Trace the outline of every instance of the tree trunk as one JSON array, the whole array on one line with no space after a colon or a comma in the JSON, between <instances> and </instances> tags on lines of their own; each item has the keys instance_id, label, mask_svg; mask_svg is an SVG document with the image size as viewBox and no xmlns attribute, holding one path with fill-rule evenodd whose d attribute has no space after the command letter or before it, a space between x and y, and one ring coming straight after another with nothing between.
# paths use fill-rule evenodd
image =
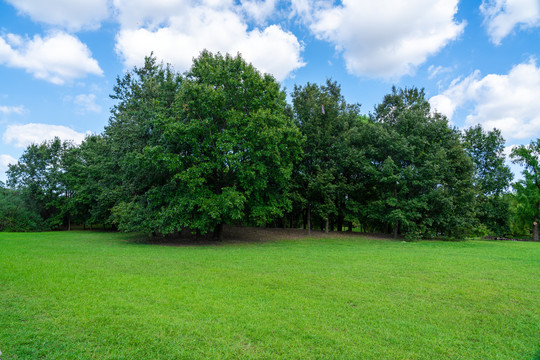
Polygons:
<instances>
[{"instance_id":1,"label":"tree trunk","mask_svg":"<svg viewBox=\"0 0 540 360\"><path fill-rule=\"evenodd\" d=\"M329 230L329 221L328 216L325 220L325 233L328 234Z\"/></svg>"},{"instance_id":2,"label":"tree trunk","mask_svg":"<svg viewBox=\"0 0 540 360\"><path fill-rule=\"evenodd\" d=\"M223 223L220 223L215 226L213 237L217 240L221 242L222 240L223 242Z\"/></svg>"},{"instance_id":3,"label":"tree trunk","mask_svg":"<svg viewBox=\"0 0 540 360\"><path fill-rule=\"evenodd\" d=\"M353 224L352 222L348 222L348 230L346 231L351 232L353 231Z\"/></svg>"},{"instance_id":4,"label":"tree trunk","mask_svg":"<svg viewBox=\"0 0 540 360\"><path fill-rule=\"evenodd\" d=\"M343 225L344 217L342 213L340 212L338 213L337 222L337 230L338 232L342 232L343 230Z\"/></svg>"},{"instance_id":5,"label":"tree trunk","mask_svg":"<svg viewBox=\"0 0 540 360\"><path fill-rule=\"evenodd\" d=\"M311 235L311 212L309 207L308 206L307 213L307 225L308 235Z\"/></svg>"}]
</instances>

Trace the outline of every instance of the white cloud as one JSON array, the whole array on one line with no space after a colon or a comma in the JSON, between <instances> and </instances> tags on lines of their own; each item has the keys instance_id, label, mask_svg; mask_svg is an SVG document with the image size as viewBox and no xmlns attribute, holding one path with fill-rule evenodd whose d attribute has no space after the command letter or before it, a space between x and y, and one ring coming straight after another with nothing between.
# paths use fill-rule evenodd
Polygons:
<instances>
[{"instance_id":1,"label":"white cloud","mask_svg":"<svg viewBox=\"0 0 540 360\"><path fill-rule=\"evenodd\" d=\"M11 164L17 164L17 159L16 159L9 155L1 154L0 155L0 181L5 182L7 179L6 173L4 172L8 170L8 165Z\"/></svg>"},{"instance_id":2,"label":"white cloud","mask_svg":"<svg viewBox=\"0 0 540 360\"><path fill-rule=\"evenodd\" d=\"M464 79L460 77L453 80L447 90L440 94L433 97L429 100L432 109L447 116L451 120L457 107L462 106L467 100L472 99L474 94L472 94L475 88L474 84L478 79L481 73L477 70L472 74Z\"/></svg>"},{"instance_id":3,"label":"white cloud","mask_svg":"<svg viewBox=\"0 0 540 360\"><path fill-rule=\"evenodd\" d=\"M457 22L454 18L457 11L458 0L413 0L409 1L393 0L343 0L341 5L334 6L326 2L316 2L315 6L301 0L294 0L293 5L294 11L299 14L310 12L306 17L310 22L311 31L319 38L333 43L338 51L342 52L349 72L355 75L372 77L395 78L408 74L412 74L417 66L425 62L428 57L435 54L451 41L456 39L463 31L465 24Z\"/></svg>"},{"instance_id":4,"label":"white cloud","mask_svg":"<svg viewBox=\"0 0 540 360\"><path fill-rule=\"evenodd\" d=\"M279 80L283 80L295 70L304 66L301 56L302 46L293 34L276 25L271 25L261 30L257 28L249 30L246 19L242 15L242 5L238 5L228 0L204 0L198 5L194 5L187 1L159 1L157 6L146 12L148 5L141 0L137 0L143 7L138 8L125 0L116 0L115 5L119 7L119 16L122 27L116 39L116 51L123 59L126 67L141 65L147 55L153 51L155 56L159 59L172 64L177 70L182 71L189 69L193 59L204 49L214 52L230 53L234 55L238 52L261 71L271 73Z\"/></svg>"},{"instance_id":5,"label":"white cloud","mask_svg":"<svg viewBox=\"0 0 540 360\"><path fill-rule=\"evenodd\" d=\"M313 15L317 12L319 12L324 9L330 9L333 4L333 1L327 0L291 0L291 7L290 18L297 17L303 22L307 24L311 23L313 20Z\"/></svg>"},{"instance_id":6,"label":"white cloud","mask_svg":"<svg viewBox=\"0 0 540 360\"><path fill-rule=\"evenodd\" d=\"M23 125L9 125L3 136L3 141L8 144L13 143L15 147L24 148L33 143L39 144L47 140L52 140L55 136L63 140L70 140L79 145L89 133L80 133L72 129L65 126L33 123Z\"/></svg>"},{"instance_id":7,"label":"white cloud","mask_svg":"<svg viewBox=\"0 0 540 360\"><path fill-rule=\"evenodd\" d=\"M540 26L540 1L536 0L485 0L481 3L480 9L484 17L484 23L486 24L488 34L491 40L494 44L499 45L504 38L518 25L522 28L530 28Z\"/></svg>"},{"instance_id":8,"label":"white cloud","mask_svg":"<svg viewBox=\"0 0 540 360\"><path fill-rule=\"evenodd\" d=\"M12 113L16 114L21 115L25 112L25 108L22 106L4 106L0 105L0 113L7 115Z\"/></svg>"},{"instance_id":9,"label":"white cloud","mask_svg":"<svg viewBox=\"0 0 540 360\"><path fill-rule=\"evenodd\" d=\"M18 160L9 155L1 154L0 155L0 171L6 170L9 164L16 164Z\"/></svg>"},{"instance_id":10,"label":"white cloud","mask_svg":"<svg viewBox=\"0 0 540 360\"><path fill-rule=\"evenodd\" d=\"M37 78L45 80L60 85L77 78L81 78L89 74L99 75L103 73L96 60L92 58L90 51L78 38L62 32L58 32L42 38L38 34L31 39L12 34L0 37L0 63L10 67L21 68L32 74Z\"/></svg>"},{"instance_id":11,"label":"white cloud","mask_svg":"<svg viewBox=\"0 0 540 360\"><path fill-rule=\"evenodd\" d=\"M242 0L242 8L249 18L253 19L256 23L263 24L269 16L270 17L275 11L278 0Z\"/></svg>"},{"instance_id":12,"label":"white cloud","mask_svg":"<svg viewBox=\"0 0 540 360\"><path fill-rule=\"evenodd\" d=\"M143 27L155 30L161 25L166 25L168 18L175 14L181 14L185 13L190 9L189 0L158 0L154 1L142 0L113 0L114 5L118 14L118 20L122 28L131 30Z\"/></svg>"},{"instance_id":13,"label":"white cloud","mask_svg":"<svg viewBox=\"0 0 540 360\"><path fill-rule=\"evenodd\" d=\"M504 150L503 151L504 156L508 159L509 159L512 152L514 148L518 147L519 145L514 144L514 145L505 146Z\"/></svg>"},{"instance_id":14,"label":"white cloud","mask_svg":"<svg viewBox=\"0 0 540 360\"><path fill-rule=\"evenodd\" d=\"M71 0L6 0L10 3L21 13L29 16L32 20L52 25L60 26L75 31L83 29L94 29L99 27L101 21L108 17L109 11L108 0L79 0L75 1Z\"/></svg>"},{"instance_id":15,"label":"white cloud","mask_svg":"<svg viewBox=\"0 0 540 360\"><path fill-rule=\"evenodd\" d=\"M79 111L80 113L89 112L94 112L98 113L102 110L101 106L96 103L96 96L93 94L78 94L73 100L74 104L78 106L79 106Z\"/></svg>"},{"instance_id":16,"label":"white cloud","mask_svg":"<svg viewBox=\"0 0 540 360\"><path fill-rule=\"evenodd\" d=\"M433 78L442 74L447 73L452 71L452 69L451 67L447 67L430 65L428 69L429 77L429 79L433 79Z\"/></svg>"},{"instance_id":17,"label":"white cloud","mask_svg":"<svg viewBox=\"0 0 540 360\"><path fill-rule=\"evenodd\" d=\"M514 66L507 75L490 74L482 78L478 70L468 77L455 79L445 92L430 99L431 106L451 118L457 108L471 103L473 107L471 114L466 117L465 126L480 124L486 129L499 128L506 139L517 140L540 136L540 78L540 68L532 61Z\"/></svg>"}]
</instances>

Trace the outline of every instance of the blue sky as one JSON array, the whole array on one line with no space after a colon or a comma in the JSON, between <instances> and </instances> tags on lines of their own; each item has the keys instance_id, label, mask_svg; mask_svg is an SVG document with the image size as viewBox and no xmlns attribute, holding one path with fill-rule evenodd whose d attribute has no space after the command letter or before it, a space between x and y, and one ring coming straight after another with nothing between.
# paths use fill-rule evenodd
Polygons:
<instances>
[{"instance_id":1,"label":"blue sky","mask_svg":"<svg viewBox=\"0 0 540 360\"><path fill-rule=\"evenodd\" d=\"M89 133L101 133L108 121L112 90L117 76L137 65L151 52L181 72L188 69L192 59L204 48L214 51L240 53L262 71L272 73L290 93L295 84L322 83L329 77L340 83L347 101L362 104L363 113L369 113L393 87L423 87L433 107L448 116L453 125L463 128L480 123L487 129L500 128L509 147L526 143L540 135L540 0L495 0L473 1L441 0L347 0L339 1L317 0L117 0L0 0L0 180L4 180L8 163L16 161L29 143L43 141L57 136L79 142Z\"/></svg>"}]
</instances>

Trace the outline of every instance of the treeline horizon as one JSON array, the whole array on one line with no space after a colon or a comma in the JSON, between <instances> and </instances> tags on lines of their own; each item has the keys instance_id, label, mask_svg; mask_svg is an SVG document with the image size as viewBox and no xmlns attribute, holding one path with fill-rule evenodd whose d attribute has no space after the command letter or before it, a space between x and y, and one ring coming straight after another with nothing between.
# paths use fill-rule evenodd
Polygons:
<instances>
[{"instance_id":1,"label":"treeline horizon","mask_svg":"<svg viewBox=\"0 0 540 360\"><path fill-rule=\"evenodd\" d=\"M479 124L463 131L451 126L445 116L432 111L423 91L416 88L392 89L368 116L360 113L360 104L347 104L336 81L327 80L325 84L295 85L288 105L285 91L271 75L261 73L241 57L203 51L189 71L179 75L169 65L159 64L153 56L145 58L145 64L118 78L111 97L116 103L103 133L88 136L80 145L58 139L28 146L17 163L9 166L7 184L1 186L0 231L35 231L51 229L70 229L73 224L89 227L98 225L157 236L176 234L186 229L198 234L213 232L216 238L222 239L223 225L265 226L344 231L355 228L368 232L383 232L411 240L427 238L460 239L469 236L532 236L537 241L540 203L539 140L512 149L511 160L525 166L524 179L512 184L513 174L505 164L504 141L499 130L484 131Z\"/></svg>"}]
</instances>

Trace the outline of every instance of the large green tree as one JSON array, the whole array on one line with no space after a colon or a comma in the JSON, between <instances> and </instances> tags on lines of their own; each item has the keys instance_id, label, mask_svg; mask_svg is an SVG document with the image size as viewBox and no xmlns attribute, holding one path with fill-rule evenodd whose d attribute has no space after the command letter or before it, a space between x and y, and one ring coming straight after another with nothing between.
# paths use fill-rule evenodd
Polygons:
<instances>
[{"instance_id":1,"label":"large green tree","mask_svg":"<svg viewBox=\"0 0 540 360\"><path fill-rule=\"evenodd\" d=\"M86 138L80 146L71 148L64 156L65 179L67 184L72 190L72 195L69 200L68 205L74 221L78 224L91 227L96 225L111 226L111 210L125 192L122 186L123 177L120 170L119 159L114 157L111 150L111 142L104 135L91 135Z\"/></svg>"},{"instance_id":2,"label":"large green tree","mask_svg":"<svg viewBox=\"0 0 540 360\"><path fill-rule=\"evenodd\" d=\"M111 116L103 137L104 142L94 143L94 148L108 149L110 158L104 158L106 170L115 174L103 182L104 190L108 197L112 196L117 203L121 201L130 201L135 197L140 196L154 186L162 184L169 175L166 168L146 158L146 149L164 144L163 133L156 131L159 124L160 119L173 116L173 104L179 90L182 76L178 74L168 65L158 63L154 57L145 57L145 64L141 67L136 67L122 77L117 78L117 83L111 96L116 102L111 111ZM95 149L104 155L102 150Z\"/></svg>"},{"instance_id":3,"label":"large green tree","mask_svg":"<svg viewBox=\"0 0 540 360\"><path fill-rule=\"evenodd\" d=\"M514 148L511 153L512 162L519 164L525 168L522 172L524 179L518 181L514 186L518 203L517 210L518 216L526 220L531 225L533 234L533 240L539 241L540 202L540 139L535 139L528 146L521 145Z\"/></svg>"},{"instance_id":4,"label":"large green tree","mask_svg":"<svg viewBox=\"0 0 540 360\"><path fill-rule=\"evenodd\" d=\"M354 179L355 171L355 148L350 146L350 137L356 130L356 125L359 121L359 115L360 105L347 103L341 93L341 88L335 81L327 80L326 85L320 85L308 83L304 86L295 86L292 96L295 122L306 139L304 147L304 157L295 170L295 182L298 196L295 198L305 207L307 214L306 221L310 230L312 214L322 220L328 232L330 218L335 218L337 227L341 232L344 220L351 220L351 200L358 184Z\"/></svg>"},{"instance_id":5,"label":"large green tree","mask_svg":"<svg viewBox=\"0 0 540 360\"><path fill-rule=\"evenodd\" d=\"M133 190L133 196L117 205L113 211L121 229L152 231L167 234L186 228L204 233L213 228L218 239L222 237L223 224L232 224L244 221L259 225L266 224L290 208L290 201L286 194L289 187L293 163L301 154L301 135L286 113L285 94L276 80L271 75L263 75L239 56L225 56L204 51L194 62L193 66L179 82L171 102L167 101L147 116L147 132L140 134L149 139L129 155L127 161L140 174L131 174L135 178L151 173L150 178L140 182ZM121 108L115 117L124 117ZM109 136L116 136L109 130Z\"/></svg>"},{"instance_id":6,"label":"large green tree","mask_svg":"<svg viewBox=\"0 0 540 360\"><path fill-rule=\"evenodd\" d=\"M31 144L24 152L17 164L10 165L7 172L8 180L7 185L19 191L25 202L39 213L49 228L69 227L71 220L69 201L72 196L73 192L68 183L64 166L64 156L73 146L72 142L55 139L38 144Z\"/></svg>"},{"instance_id":7,"label":"large green tree","mask_svg":"<svg viewBox=\"0 0 540 360\"><path fill-rule=\"evenodd\" d=\"M382 103L378 105L373 116L374 126L364 137L370 161L367 171L370 175L371 186L377 193L367 207L368 214L373 220L388 224L393 228L394 237L400 232L411 238L440 236L453 237L460 237L468 233L472 227L474 193L472 184L473 174L473 164L463 148L458 131L449 127L446 117L433 113L422 89L394 89L391 94L386 95Z\"/></svg>"},{"instance_id":8,"label":"large green tree","mask_svg":"<svg viewBox=\"0 0 540 360\"><path fill-rule=\"evenodd\" d=\"M505 163L504 147L505 143L500 131L497 129L485 132L480 125L465 130L463 137L464 141L464 145L468 153L475 165L475 187L478 193L477 202L477 217L480 223L492 234L499 236L503 235L509 232L509 204L504 194L513 178L513 175L510 169Z\"/></svg>"}]
</instances>

